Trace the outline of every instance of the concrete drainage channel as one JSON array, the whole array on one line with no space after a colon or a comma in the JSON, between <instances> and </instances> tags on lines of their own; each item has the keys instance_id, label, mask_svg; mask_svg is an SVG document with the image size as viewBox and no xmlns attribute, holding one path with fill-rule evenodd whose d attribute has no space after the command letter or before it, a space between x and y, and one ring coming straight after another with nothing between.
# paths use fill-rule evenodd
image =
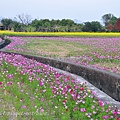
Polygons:
<instances>
[{"instance_id":1,"label":"concrete drainage channel","mask_svg":"<svg viewBox=\"0 0 120 120\"><path fill-rule=\"evenodd\" d=\"M5 40L4 41L2 36L0 36L2 38L2 42L0 42L0 49L4 48L6 46L11 43L11 41L7 39Z\"/></svg>"},{"instance_id":2,"label":"concrete drainage channel","mask_svg":"<svg viewBox=\"0 0 120 120\"><path fill-rule=\"evenodd\" d=\"M117 101L112 98L102 91L94 86L86 80L80 76L67 72L56 68L52 68L55 70L59 73L63 73L67 75L71 75L75 80L76 78L76 81L79 81L82 85L84 82L87 87L89 91L90 89L94 94L95 92L95 95L98 99L99 97L101 101L102 100L104 103L108 103L114 105L112 106L117 106L119 110L120 108L120 102Z\"/></svg>"},{"instance_id":3,"label":"concrete drainage channel","mask_svg":"<svg viewBox=\"0 0 120 120\"><path fill-rule=\"evenodd\" d=\"M10 54L17 54L21 55L30 59L34 59L39 62L41 62L45 64L49 64L50 66L54 67L55 70L60 73L69 74L77 80L83 82L81 83L86 82L86 85L90 91L91 89L95 94L96 92L96 97L101 99L102 101L106 103L106 102L112 104L113 106L117 106L120 110L120 75L117 75L113 73L104 71L105 70L99 70L94 68L86 67L87 66L78 65L63 61L55 59L43 57L41 56L33 56L33 55L17 53L13 52L9 52L2 50L0 50L2 52ZM5 41L4 40L4 45L2 44L0 44L0 49L1 47L2 49L1 45L4 46L8 45L8 41L7 40L7 45ZM10 44L10 41L9 42Z\"/></svg>"}]
</instances>

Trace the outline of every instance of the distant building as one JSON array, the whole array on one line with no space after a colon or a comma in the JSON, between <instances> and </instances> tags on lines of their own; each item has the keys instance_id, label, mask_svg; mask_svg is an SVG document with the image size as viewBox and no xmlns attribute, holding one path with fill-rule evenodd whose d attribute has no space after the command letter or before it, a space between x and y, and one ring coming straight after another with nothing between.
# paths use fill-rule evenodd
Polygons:
<instances>
[{"instance_id":1,"label":"distant building","mask_svg":"<svg viewBox=\"0 0 120 120\"><path fill-rule=\"evenodd\" d=\"M0 30L5 30L5 28L1 22L0 25Z\"/></svg>"}]
</instances>

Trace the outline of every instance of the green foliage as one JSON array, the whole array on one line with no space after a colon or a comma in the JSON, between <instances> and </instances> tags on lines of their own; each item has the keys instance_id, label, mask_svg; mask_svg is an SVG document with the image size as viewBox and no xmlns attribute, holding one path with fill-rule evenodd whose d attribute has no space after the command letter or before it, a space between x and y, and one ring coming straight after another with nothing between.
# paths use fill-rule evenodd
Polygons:
<instances>
[{"instance_id":1,"label":"green foliage","mask_svg":"<svg viewBox=\"0 0 120 120\"><path fill-rule=\"evenodd\" d=\"M51 20L47 19L34 19L33 21L30 15L23 15L25 14L18 15L19 22L18 20L14 20L6 18L1 20L1 22L7 31L8 30L13 30L17 32L34 32L32 31L39 32L77 32L81 31L86 32L99 32L108 30L110 31L114 31L114 29L111 30L111 26L109 28L108 25L112 25L114 26L116 24L117 18L113 14L109 13L102 16L103 23L105 24L105 28L99 23L101 22L96 21L80 23L79 24L74 22L73 20L69 19L56 20L54 19Z\"/></svg>"},{"instance_id":2,"label":"green foliage","mask_svg":"<svg viewBox=\"0 0 120 120\"><path fill-rule=\"evenodd\" d=\"M114 17L115 17L113 14L109 13L110 14L106 14L102 16L103 23L104 23L106 27L113 18Z\"/></svg>"},{"instance_id":3,"label":"green foliage","mask_svg":"<svg viewBox=\"0 0 120 120\"><path fill-rule=\"evenodd\" d=\"M2 19L1 22L3 25L3 27L4 25L6 30L9 29L10 30L13 24L13 23L12 19L10 19L4 18L6 19Z\"/></svg>"},{"instance_id":4,"label":"green foliage","mask_svg":"<svg viewBox=\"0 0 120 120\"><path fill-rule=\"evenodd\" d=\"M96 21L91 21L93 22L85 22L83 27L82 30L82 31L87 32L95 32L103 30L102 29L102 24L101 26L100 22Z\"/></svg>"}]
</instances>

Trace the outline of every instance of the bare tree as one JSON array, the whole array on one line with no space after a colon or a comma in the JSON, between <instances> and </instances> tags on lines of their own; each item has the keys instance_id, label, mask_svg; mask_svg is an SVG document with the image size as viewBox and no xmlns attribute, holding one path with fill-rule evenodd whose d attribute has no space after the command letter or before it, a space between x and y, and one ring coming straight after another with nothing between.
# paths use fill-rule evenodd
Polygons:
<instances>
[{"instance_id":1,"label":"bare tree","mask_svg":"<svg viewBox=\"0 0 120 120\"><path fill-rule=\"evenodd\" d=\"M32 22L32 18L31 15L26 14L22 13L23 14L17 15L17 16L21 23L25 25L27 25L31 23Z\"/></svg>"}]
</instances>

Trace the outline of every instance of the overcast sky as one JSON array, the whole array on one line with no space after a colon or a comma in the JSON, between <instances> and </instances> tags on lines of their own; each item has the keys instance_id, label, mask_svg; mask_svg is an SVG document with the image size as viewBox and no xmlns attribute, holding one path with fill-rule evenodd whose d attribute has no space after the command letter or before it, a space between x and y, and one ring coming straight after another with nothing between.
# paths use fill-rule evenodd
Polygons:
<instances>
[{"instance_id":1,"label":"overcast sky","mask_svg":"<svg viewBox=\"0 0 120 120\"><path fill-rule=\"evenodd\" d=\"M18 15L23 13L26 14L31 15L33 19L37 18L38 19L46 19L44 18L53 19L64 19L62 18L68 19L72 19L72 20L76 19L82 21L80 22L93 21L100 21L101 23L101 19L102 15L109 13L111 13L117 17L120 17L120 0L0 0L0 18L12 18L12 19Z\"/></svg>"}]
</instances>

